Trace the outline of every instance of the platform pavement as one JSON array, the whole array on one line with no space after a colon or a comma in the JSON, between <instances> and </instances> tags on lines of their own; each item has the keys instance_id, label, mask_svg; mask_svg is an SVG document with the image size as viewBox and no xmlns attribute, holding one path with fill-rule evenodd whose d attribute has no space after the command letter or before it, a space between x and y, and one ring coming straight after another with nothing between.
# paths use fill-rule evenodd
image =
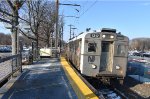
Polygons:
<instances>
[{"instance_id":1,"label":"platform pavement","mask_svg":"<svg viewBox=\"0 0 150 99\"><path fill-rule=\"evenodd\" d=\"M3 94L2 99L76 99L78 98L76 94L72 88L59 61L58 59L54 58L52 59L44 59L32 65L27 65L23 67L24 72L23 73L17 80L12 79L5 85L1 88L0 89L0 93ZM8 92L7 90L8 87Z\"/></svg>"}]
</instances>

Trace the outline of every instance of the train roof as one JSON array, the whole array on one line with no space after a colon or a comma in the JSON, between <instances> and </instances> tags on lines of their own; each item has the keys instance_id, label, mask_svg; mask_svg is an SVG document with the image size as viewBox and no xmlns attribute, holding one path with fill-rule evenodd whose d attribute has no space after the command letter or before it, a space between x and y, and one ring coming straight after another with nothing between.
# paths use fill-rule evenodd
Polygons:
<instances>
[{"instance_id":1,"label":"train roof","mask_svg":"<svg viewBox=\"0 0 150 99\"><path fill-rule=\"evenodd\" d=\"M116 33L116 29L106 28L102 28L101 30L93 31L86 32L82 32L77 36L68 41L68 42L72 41L83 38L87 35L85 34L94 33L99 33L103 32L114 33L118 35L116 36L122 36L127 37L123 35L119 32L120 33Z\"/></svg>"},{"instance_id":2,"label":"train roof","mask_svg":"<svg viewBox=\"0 0 150 99\"><path fill-rule=\"evenodd\" d=\"M83 38L87 35L85 34L94 33L101 33L99 32L95 32L89 31L91 32L82 32L77 36L73 38L70 40L69 41L69 42L72 41L82 38Z\"/></svg>"}]
</instances>

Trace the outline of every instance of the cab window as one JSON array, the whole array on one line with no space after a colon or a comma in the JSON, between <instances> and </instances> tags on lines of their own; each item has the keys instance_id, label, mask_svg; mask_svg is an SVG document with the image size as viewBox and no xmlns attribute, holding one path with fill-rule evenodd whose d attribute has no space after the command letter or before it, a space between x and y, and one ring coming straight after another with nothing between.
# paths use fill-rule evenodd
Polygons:
<instances>
[{"instance_id":1,"label":"cab window","mask_svg":"<svg viewBox=\"0 0 150 99\"><path fill-rule=\"evenodd\" d=\"M95 43L88 43L88 52L96 52L96 48L97 44Z\"/></svg>"},{"instance_id":2,"label":"cab window","mask_svg":"<svg viewBox=\"0 0 150 99\"><path fill-rule=\"evenodd\" d=\"M117 45L117 55L121 56L125 56L125 51L126 53L125 49L126 51L125 46L126 45Z\"/></svg>"}]
</instances>

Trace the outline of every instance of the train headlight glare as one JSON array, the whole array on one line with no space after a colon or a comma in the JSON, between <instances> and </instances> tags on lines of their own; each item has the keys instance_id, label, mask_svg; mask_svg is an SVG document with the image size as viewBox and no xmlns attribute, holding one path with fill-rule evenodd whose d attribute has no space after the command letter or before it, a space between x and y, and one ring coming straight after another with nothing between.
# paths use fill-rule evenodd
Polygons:
<instances>
[{"instance_id":1,"label":"train headlight glare","mask_svg":"<svg viewBox=\"0 0 150 99\"><path fill-rule=\"evenodd\" d=\"M112 39L115 37L112 35L109 37Z\"/></svg>"},{"instance_id":2,"label":"train headlight glare","mask_svg":"<svg viewBox=\"0 0 150 99\"><path fill-rule=\"evenodd\" d=\"M116 68L116 70L120 70L121 67L117 65Z\"/></svg>"},{"instance_id":3,"label":"train headlight glare","mask_svg":"<svg viewBox=\"0 0 150 99\"><path fill-rule=\"evenodd\" d=\"M98 67L94 64L92 64L92 68L95 69Z\"/></svg>"},{"instance_id":4,"label":"train headlight glare","mask_svg":"<svg viewBox=\"0 0 150 99\"><path fill-rule=\"evenodd\" d=\"M106 36L107 35L102 35L102 38L105 38Z\"/></svg>"}]
</instances>

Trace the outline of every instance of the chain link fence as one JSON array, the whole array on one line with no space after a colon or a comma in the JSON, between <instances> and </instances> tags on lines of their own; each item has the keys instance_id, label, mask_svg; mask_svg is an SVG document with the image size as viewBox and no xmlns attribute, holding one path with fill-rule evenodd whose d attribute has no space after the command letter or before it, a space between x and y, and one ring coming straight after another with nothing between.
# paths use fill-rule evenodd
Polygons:
<instances>
[{"instance_id":1,"label":"chain link fence","mask_svg":"<svg viewBox=\"0 0 150 99\"><path fill-rule=\"evenodd\" d=\"M20 54L16 55L10 56L9 57L3 58L0 59L0 83L1 83L5 80L7 79L17 71L19 70L22 71L22 59Z\"/></svg>"}]
</instances>

